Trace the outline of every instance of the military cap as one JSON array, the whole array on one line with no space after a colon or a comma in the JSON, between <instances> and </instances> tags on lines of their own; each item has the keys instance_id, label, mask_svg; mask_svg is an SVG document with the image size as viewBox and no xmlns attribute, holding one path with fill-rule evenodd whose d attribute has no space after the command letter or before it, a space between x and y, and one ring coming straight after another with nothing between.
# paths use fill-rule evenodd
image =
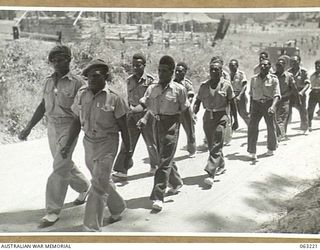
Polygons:
<instances>
[{"instance_id":1,"label":"military cap","mask_svg":"<svg viewBox=\"0 0 320 250\"><path fill-rule=\"evenodd\" d=\"M176 66L176 67L181 66L186 70L189 68L187 66L186 63L182 62L178 62Z\"/></svg>"},{"instance_id":2,"label":"military cap","mask_svg":"<svg viewBox=\"0 0 320 250\"><path fill-rule=\"evenodd\" d=\"M53 56L60 54L58 55L63 55L69 58L71 58L71 52L70 48L64 45L58 45L53 48L52 48L50 52L49 51L48 60L51 62L53 58Z\"/></svg>"},{"instance_id":3,"label":"military cap","mask_svg":"<svg viewBox=\"0 0 320 250\"><path fill-rule=\"evenodd\" d=\"M97 67L105 68L107 71L108 73L109 69L109 68L105 61L104 61L101 59L93 59L93 60L89 62L89 63L83 71L82 74L83 75L87 77L88 73L92 68Z\"/></svg>"},{"instance_id":4,"label":"military cap","mask_svg":"<svg viewBox=\"0 0 320 250\"><path fill-rule=\"evenodd\" d=\"M168 66L171 70L174 70L175 68L175 62L173 58L170 56L166 55L162 57L159 62L159 65L163 64Z\"/></svg>"},{"instance_id":5,"label":"military cap","mask_svg":"<svg viewBox=\"0 0 320 250\"><path fill-rule=\"evenodd\" d=\"M146 59L144 55L140 53L137 53L133 55L133 59L140 60L138 59L142 60L144 64L146 63Z\"/></svg>"}]
</instances>

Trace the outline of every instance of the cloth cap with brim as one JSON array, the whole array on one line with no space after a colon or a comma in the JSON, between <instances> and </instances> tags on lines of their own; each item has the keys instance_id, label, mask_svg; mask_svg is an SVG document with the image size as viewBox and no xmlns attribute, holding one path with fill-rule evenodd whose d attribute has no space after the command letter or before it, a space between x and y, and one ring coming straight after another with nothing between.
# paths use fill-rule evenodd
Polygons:
<instances>
[{"instance_id":1,"label":"cloth cap with brim","mask_svg":"<svg viewBox=\"0 0 320 250\"><path fill-rule=\"evenodd\" d=\"M174 59L170 56L166 56L168 55L164 56L160 59L159 64L160 65L166 65L168 66L170 70L174 70L175 68L175 63Z\"/></svg>"},{"instance_id":2,"label":"cloth cap with brim","mask_svg":"<svg viewBox=\"0 0 320 250\"><path fill-rule=\"evenodd\" d=\"M64 45L58 45L51 49L51 51L50 51L48 56L48 60L51 62L54 56L59 55L63 55L67 57L67 58L71 58L71 52L70 48Z\"/></svg>"},{"instance_id":3,"label":"cloth cap with brim","mask_svg":"<svg viewBox=\"0 0 320 250\"><path fill-rule=\"evenodd\" d=\"M106 69L107 73L109 70L109 68L105 61L104 61L101 59L95 59L89 62L89 63L83 71L82 74L83 75L86 77L87 77L89 71L94 68L102 68Z\"/></svg>"}]
</instances>

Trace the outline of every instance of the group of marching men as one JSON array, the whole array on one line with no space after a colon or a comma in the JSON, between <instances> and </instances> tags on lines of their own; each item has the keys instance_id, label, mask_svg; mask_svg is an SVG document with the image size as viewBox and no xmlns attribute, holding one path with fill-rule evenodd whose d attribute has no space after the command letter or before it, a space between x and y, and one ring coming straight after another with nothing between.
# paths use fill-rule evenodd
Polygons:
<instances>
[{"instance_id":1,"label":"group of marching men","mask_svg":"<svg viewBox=\"0 0 320 250\"><path fill-rule=\"evenodd\" d=\"M246 93L247 83L245 72L238 70L239 64L235 58L229 62L229 73L223 70L223 61L221 57L214 56L209 63L210 78L201 84L197 93L195 94L191 81L185 78L188 67L183 61L176 64L171 56L165 55L159 60L157 81L149 74L145 73L146 59L140 52L132 56L132 73L127 80L127 101L109 87L107 83L110 72L108 64L100 59L95 59L88 63L82 72L82 76L75 75L70 71L71 49L64 45L57 45L49 53L48 59L55 71L45 81L42 99L28 124L19 134L19 139L25 140L35 125L46 115L48 122L48 140L53 159L53 170L48 179L46 189L46 214L40 221L40 228L49 227L57 222L64 203L68 185L80 194L72 204L79 205L86 203L83 226L83 231L101 231L104 224L104 210L107 205L111 215L106 222L111 223L121 220L121 215L126 207L125 201L116 190L111 177L117 181L127 180L127 171L133 166L132 156L141 133L146 144L150 162L150 174L154 174L154 182L150 198L153 202L152 210L162 211L165 193L177 194L182 186L183 182L174 159L178 141L180 124L182 124L187 135L187 148L190 157L195 157L196 152L195 125L196 116L202 103L204 109L203 126L209 157L204 170L209 176L203 180L208 185L213 186L215 176L224 172L225 163L222 151L225 140L225 132L231 121L230 127L235 131L238 127L237 112L248 126L248 151L252 160L256 160L256 149L259 122L263 116L267 126L267 155L273 155L279 141L287 139L286 133L291 107L298 108L301 120L301 128L304 132L311 131L311 124L315 107L320 101L320 60L315 62L315 72L309 78L306 70L300 67L300 56L290 57L280 56L273 71L267 53L260 53L260 62L256 69L256 74L252 77L249 90L250 102L250 113L246 109L247 102ZM84 132L83 142L85 151L85 161L91 175L90 182L73 162L72 156L81 128ZM308 112L306 106L306 92L311 85ZM118 153L119 131L121 136L121 145ZM291 68L286 70L289 62Z\"/></svg>"}]
</instances>

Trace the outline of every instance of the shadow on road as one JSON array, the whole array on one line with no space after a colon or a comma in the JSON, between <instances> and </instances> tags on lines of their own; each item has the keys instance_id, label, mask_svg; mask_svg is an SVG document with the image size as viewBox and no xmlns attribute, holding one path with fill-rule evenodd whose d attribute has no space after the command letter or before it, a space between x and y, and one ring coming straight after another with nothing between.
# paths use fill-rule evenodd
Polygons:
<instances>
[{"instance_id":1,"label":"shadow on road","mask_svg":"<svg viewBox=\"0 0 320 250\"><path fill-rule=\"evenodd\" d=\"M149 197L148 195L147 197L143 197L135 198L127 200L126 199L126 204L128 209L138 209L142 208L147 209L151 209L152 207L152 202Z\"/></svg>"},{"instance_id":2,"label":"shadow on road","mask_svg":"<svg viewBox=\"0 0 320 250\"><path fill-rule=\"evenodd\" d=\"M208 177L208 174L202 174L204 175L194 176L183 178L183 181L184 185L188 185L192 186L193 185L197 185L203 190L207 190L211 188L212 187L204 183L204 179ZM215 182L219 182L219 180L215 180Z\"/></svg>"},{"instance_id":3,"label":"shadow on road","mask_svg":"<svg viewBox=\"0 0 320 250\"><path fill-rule=\"evenodd\" d=\"M235 153L225 155L225 157L229 160L238 160L248 162L253 161L246 155L239 155L239 152L235 152Z\"/></svg>"}]
</instances>

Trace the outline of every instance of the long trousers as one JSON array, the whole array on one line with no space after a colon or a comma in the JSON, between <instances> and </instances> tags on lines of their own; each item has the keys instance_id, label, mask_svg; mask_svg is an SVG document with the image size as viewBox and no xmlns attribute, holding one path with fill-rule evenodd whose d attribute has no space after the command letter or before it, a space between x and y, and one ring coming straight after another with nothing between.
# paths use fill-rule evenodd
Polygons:
<instances>
[{"instance_id":1,"label":"long trousers","mask_svg":"<svg viewBox=\"0 0 320 250\"><path fill-rule=\"evenodd\" d=\"M69 132L70 122L58 123L54 123L48 122L48 139L51 153L53 157L53 171L48 178L46 188L46 207L47 213L52 213L59 214L61 210L64 203L68 187L69 186L77 192L80 193L88 190L90 183L88 179L84 175L77 167L72 160L72 154L78 139L75 140L70 149L70 152L65 160L61 155L60 150L62 146L66 145L67 136Z\"/></svg>"},{"instance_id":2,"label":"long trousers","mask_svg":"<svg viewBox=\"0 0 320 250\"><path fill-rule=\"evenodd\" d=\"M195 128L195 124L193 119L189 120L187 117L187 113L186 112L182 112L181 114L180 121L185 131L187 138L187 149L190 154L192 154L196 152L196 147ZM190 115L192 118L192 112L189 108L188 111L189 113L190 111Z\"/></svg>"},{"instance_id":3,"label":"long trousers","mask_svg":"<svg viewBox=\"0 0 320 250\"><path fill-rule=\"evenodd\" d=\"M103 216L106 205L112 215L116 215L120 214L125 210L126 206L125 202L118 192L117 192L113 183L110 177L115 156L117 152L119 142L119 138L118 134L110 134L109 136L100 140L92 140L85 136L83 141L85 152L85 161L87 166L90 171L92 179L91 180L91 186L85 208L84 222L84 226L92 231L100 231L103 224Z\"/></svg>"},{"instance_id":4,"label":"long trousers","mask_svg":"<svg viewBox=\"0 0 320 250\"><path fill-rule=\"evenodd\" d=\"M247 97L245 93L244 92L241 96L239 101L236 101L237 109L240 116L245 122L247 126L248 126L250 118L249 119L249 114L247 110L247 101L248 103Z\"/></svg>"},{"instance_id":5,"label":"long trousers","mask_svg":"<svg viewBox=\"0 0 320 250\"><path fill-rule=\"evenodd\" d=\"M150 166L154 169L158 164L158 155L156 145L154 141L153 128L154 117L150 116L149 117L145 127L141 130L138 129L136 125L139 120L145 115L144 111L139 113L131 113L127 115L128 130L131 142L131 146L134 152L139 138L141 133L146 145L150 162ZM132 159L126 162L126 152L125 147L123 143L121 143L120 151L115 161L114 168L115 171L125 173L125 175L133 165Z\"/></svg>"},{"instance_id":6,"label":"long trousers","mask_svg":"<svg viewBox=\"0 0 320 250\"><path fill-rule=\"evenodd\" d=\"M274 114L269 114L268 111L269 108L272 104L273 100L272 99L268 101L263 103L253 100L252 103L251 109L250 120L248 128L248 146L247 151L250 153L256 153L256 147L258 138L259 130L259 122L263 116L267 126L267 148L270 150L275 150L277 146L276 128Z\"/></svg>"},{"instance_id":7,"label":"long trousers","mask_svg":"<svg viewBox=\"0 0 320 250\"><path fill-rule=\"evenodd\" d=\"M311 90L310 95L309 93L308 108L308 117L309 127L313 126L312 125L312 122L314 114L314 111L317 104L319 104L320 106L320 90L316 89L318 90Z\"/></svg>"},{"instance_id":8,"label":"long trousers","mask_svg":"<svg viewBox=\"0 0 320 250\"><path fill-rule=\"evenodd\" d=\"M172 116L164 116L160 117L160 120L155 120L155 139L158 150L159 156L159 168L156 170L154 178L154 185L150 197L151 200L159 200L163 201L165 192L169 183L174 188L178 186L184 184L178 172L177 166L173 160L176 151L179 134L180 121L179 123L180 116L176 115Z\"/></svg>"},{"instance_id":9,"label":"long trousers","mask_svg":"<svg viewBox=\"0 0 320 250\"><path fill-rule=\"evenodd\" d=\"M278 139L284 139L286 136L287 128L289 117L289 100L281 100L277 103L276 116L276 130Z\"/></svg>"},{"instance_id":10,"label":"long trousers","mask_svg":"<svg viewBox=\"0 0 320 250\"><path fill-rule=\"evenodd\" d=\"M300 103L299 100L297 96L293 96L290 98L289 115L290 117L292 114L292 107L294 107L299 111L300 119L300 129L304 131L306 131L308 128L308 114L306 106L306 95L300 96Z\"/></svg>"},{"instance_id":11,"label":"long trousers","mask_svg":"<svg viewBox=\"0 0 320 250\"><path fill-rule=\"evenodd\" d=\"M208 111L206 110L203 117L203 128L206 138L208 145L209 155L207 163L205 170L209 175L209 176L214 177L216 172L219 168L225 168L225 163L223 153L222 151L224 142L225 131L228 120L228 117L225 111L215 112Z\"/></svg>"}]
</instances>

